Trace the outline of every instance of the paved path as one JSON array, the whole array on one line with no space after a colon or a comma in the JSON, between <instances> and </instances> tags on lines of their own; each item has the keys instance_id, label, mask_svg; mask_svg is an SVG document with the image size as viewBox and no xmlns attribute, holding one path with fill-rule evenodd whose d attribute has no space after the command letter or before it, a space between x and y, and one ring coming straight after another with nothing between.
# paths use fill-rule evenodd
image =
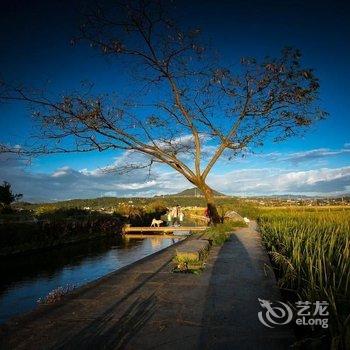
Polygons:
<instances>
[{"instance_id":1,"label":"paved path","mask_svg":"<svg viewBox=\"0 0 350 350\"><path fill-rule=\"evenodd\" d=\"M222 248L213 247L210 253L205 271L200 275L171 273L170 263L175 247L171 247L153 256L80 289L62 303L41 308L0 328L0 349L188 349L288 349L293 340L290 330L285 328L268 329L258 322L257 315L259 309L258 298L281 300L272 274L265 275L265 266L269 263L266 253L262 248L259 234L249 229L239 229Z\"/></svg>"}]
</instances>

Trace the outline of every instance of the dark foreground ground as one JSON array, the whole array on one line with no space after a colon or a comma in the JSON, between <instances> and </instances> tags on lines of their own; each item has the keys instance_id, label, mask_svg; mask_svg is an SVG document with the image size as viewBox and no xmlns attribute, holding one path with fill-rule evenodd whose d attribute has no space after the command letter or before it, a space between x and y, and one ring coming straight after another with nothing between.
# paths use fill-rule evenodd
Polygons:
<instances>
[{"instance_id":1,"label":"dark foreground ground","mask_svg":"<svg viewBox=\"0 0 350 350\"><path fill-rule=\"evenodd\" d=\"M266 253L262 247L259 234L251 229L246 228L237 230L223 247L212 247L205 270L200 275L171 273L171 261L176 245L86 286L81 288L63 301L51 306L44 306L25 316L12 321L0 328L0 349L182 349L288 349L293 342L293 336L289 328L267 328L260 323L257 316L261 310L258 299L281 300L273 275L266 267L269 263Z\"/></svg>"}]
</instances>

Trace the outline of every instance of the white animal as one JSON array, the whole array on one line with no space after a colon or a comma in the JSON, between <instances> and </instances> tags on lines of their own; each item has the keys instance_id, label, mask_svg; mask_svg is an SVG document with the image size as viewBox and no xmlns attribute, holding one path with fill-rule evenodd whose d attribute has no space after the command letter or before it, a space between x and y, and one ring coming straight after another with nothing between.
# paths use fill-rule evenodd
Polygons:
<instances>
[{"instance_id":1,"label":"white animal","mask_svg":"<svg viewBox=\"0 0 350 350\"><path fill-rule=\"evenodd\" d=\"M154 226L160 227L160 224L164 223L163 222L163 220L156 220L154 217L153 219L150 227L156 227Z\"/></svg>"},{"instance_id":2,"label":"white animal","mask_svg":"<svg viewBox=\"0 0 350 350\"><path fill-rule=\"evenodd\" d=\"M243 219L245 223L249 223L250 221L251 220L246 217L243 218Z\"/></svg>"}]
</instances>

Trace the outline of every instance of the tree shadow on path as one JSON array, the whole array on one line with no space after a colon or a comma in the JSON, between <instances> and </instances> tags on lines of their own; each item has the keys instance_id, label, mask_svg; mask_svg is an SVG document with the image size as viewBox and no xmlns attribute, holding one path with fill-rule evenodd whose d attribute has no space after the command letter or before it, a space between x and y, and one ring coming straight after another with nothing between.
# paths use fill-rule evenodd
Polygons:
<instances>
[{"instance_id":1,"label":"tree shadow on path","mask_svg":"<svg viewBox=\"0 0 350 350\"><path fill-rule=\"evenodd\" d=\"M252 233L247 230L247 233L232 235L229 241L224 244L220 250L212 268L211 276L206 296L206 301L203 309L202 326L199 342L199 349L251 349L255 348L262 349L288 349L291 342L291 331L285 328L270 329L262 325L258 319L258 312L262 311L257 298L272 300L281 300L272 271L266 275L266 266L269 262L265 250L261 247L259 239Z\"/></svg>"},{"instance_id":2,"label":"tree shadow on path","mask_svg":"<svg viewBox=\"0 0 350 350\"><path fill-rule=\"evenodd\" d=\"M147 277L121 299L120 299L106 310L98 317L91 322L78 333L71 335L55 346L55 349L75 349L79 348L88 349L119 349L124 347L127 343L143 326L153 315L156 309L157 299L154 291L147 297L138 297L130 305L123 315L118 318L117 311L123 302L135 297L137 293L148 281L169 264L170 259L163 264L153 273Z\"/></svg>"}]
</instances>

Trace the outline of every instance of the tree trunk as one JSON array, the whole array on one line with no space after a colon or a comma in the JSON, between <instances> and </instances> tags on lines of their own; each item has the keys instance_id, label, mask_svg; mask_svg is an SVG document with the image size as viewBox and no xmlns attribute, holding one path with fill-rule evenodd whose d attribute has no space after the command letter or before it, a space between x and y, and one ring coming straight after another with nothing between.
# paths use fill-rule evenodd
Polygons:
<instances>
[{"instance_id":1,"label":"tree trunk","mask_svg":"<svg viewBox=\"0 0 350 350\"><path fill-rule=\"evenodd\" d=\"M210 220L210 224L214 224L215 225L222 222L221 218L218 212L215 202L213 191L210 187L203 182L203 183L198 186L201 191L202 191L207 203L207 207L208 213Z\"/></svg>"}]
</instances>

